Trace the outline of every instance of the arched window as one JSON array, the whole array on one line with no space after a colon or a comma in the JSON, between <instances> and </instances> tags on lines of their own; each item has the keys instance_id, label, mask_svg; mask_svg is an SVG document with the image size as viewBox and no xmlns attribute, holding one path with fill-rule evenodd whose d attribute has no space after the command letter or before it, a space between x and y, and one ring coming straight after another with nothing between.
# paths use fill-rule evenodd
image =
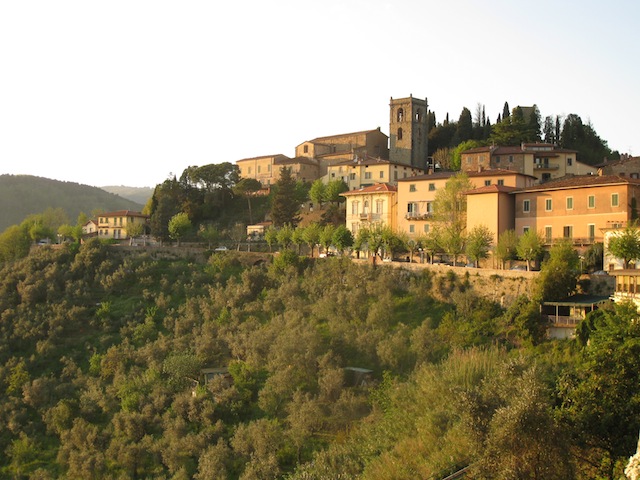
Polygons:
<instances>
[{"instance_id":1,"label":"arched window","mask_svg":"<svg viewBox=\"0 0 640 480\"><path fill-rule=\"evenodd\" d=\"M369 203L368 201L364 201L363 208L363 212L364 214L368 214L369 212Z\"/></svg>"},{"instance_id":2,"label":"arched window","mask_svg":"<svg viewBox=\"0 0 640 480\"><path fill-rule=\"evenodd\" d=\"M402 140L403 136L402 128L398 128L397 133L397 138L398 140Z\"/></svg>"},{"instance_id":3,"label":"arched window","mask_svg":"<svg viewBox=\"0 0 640 480\"><path fill-rule=\"evenodd\" d=\"M422 111L421 109L417 109L415 116L415 120L418 122L420 122L422 119Z\"/></svg>"},{"instance_id":4,"label":"arched window","mask_svg":"<svg viewBox=\"0 0 640 480\"><path fill-rule=\"evenodd\" d=\"M399 108L397 112L397 122L402 122L403 120L404 113L402 108Z\"/></svg>"}]
</instances>

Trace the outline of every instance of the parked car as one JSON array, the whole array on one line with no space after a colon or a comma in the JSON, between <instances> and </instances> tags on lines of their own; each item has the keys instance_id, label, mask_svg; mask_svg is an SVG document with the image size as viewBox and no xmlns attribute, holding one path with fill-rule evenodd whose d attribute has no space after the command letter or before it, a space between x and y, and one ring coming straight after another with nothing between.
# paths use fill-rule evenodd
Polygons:
<instances>
[{"instance_id":1,"label":"parked car","mask_svg":"<svg viewBox=\"0 0 640 480\"><path fill-rule=\"evenodd\" d=\"M229 249L225 246L220 246L216 248L215 247L214 251L219 252L224 252L228 250Z\"/></svg>"},{"instance_id":2,"label":"parked car","mask_svg":"<svg viewBox=\"0 0 640 480\"><path fill-rule=\"evenodd\" d=\"M523 271L527 271L527 269L526 265L516 265L512 267L511 270Z\"/></svg>"},{"instance_id":3,"label":"parked car","mask_svg":"<svg viewBox=\"0 0 640 480\"><path fill-rule=\"evenodd\" d=\"M608 272L607 272L603 270L599 270L591 273L591 275L602 276L606 275L607 276L609 275Z\"/></svg>"}]
</instances>

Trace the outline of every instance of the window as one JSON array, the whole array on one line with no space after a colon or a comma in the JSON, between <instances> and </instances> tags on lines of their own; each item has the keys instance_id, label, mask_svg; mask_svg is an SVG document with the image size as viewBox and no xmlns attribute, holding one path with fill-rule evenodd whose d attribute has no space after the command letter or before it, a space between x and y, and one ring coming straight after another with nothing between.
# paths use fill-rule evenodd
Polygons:
<instances>
[{"instance_id":1,"label":"window","mask_svg":"<svg viewBox=\"0 0 640 480\"><path fill-rule=\"evenodd\" d=\"M523 233L525 233L529 231L530 229L530 227L528 226L523 226Z\"/></svg>"},{"instance_id":2,"label":"window","mask_svg":"<svg viewBox=\"0 0 640 480\"><path fill-rule=\"evenodd\" d=\"M397 138L398 140L402 140L403 136L402 128L398 128L397 131Z\"/></svg>"},{"instance_id":3,"label":"window","mask_svg":"<svg viewBox=\"0 0 640 480\"><path fill-rule=\"evenodd\" d=\"M426 213L429 214L433 214L433 202L427 202L426 205Z\"/></svg>"},{"instance_id":4,"label":"window","mask_svg":"<svg viewBox=\"0 0 640 480\"><path fill-rule=\"evenodd\" d=\"M247 169L249 176L252 172L252 167L248 167L248 171Z\"/></svg>"},{"instance_id":5,"label":"window","mask_svg":"<svg viewBox=\"0 0 640 480\"><path fill-rule=\"evenodd\" d=\"M545 211L552 211L552 199L546 199L545 202Z\"/></svg>"},{"instance_id":6,"label":"window","mask_svg":"<svg viewBox=\"0 0 640 480\"><path fill-rule=\"evenodd\" d=\"M429 224L425 224L424 227L424 233L428 233L429 231Z\"/></svg>"},{"instance_id":7,"label":"window","mask_svg":"<svg viewBox=\"0 0 640 480\"><path fill-rule=\"evenodd\" d=\"M384 177L384 171L380 171L379 176L379 178L383 179Z\"/></svg>"},{"instance_id":8,"label":"window","mask_svg":"<svg viewBox=\"0 0 640 480\"><path fill-rule=\"evenodd\" d=\"M261 172L261 167L259 164L257 167L257 173L260 174Z\"/></svg>"},{"instance_id":9,"label":"window","mask_svg":"<svg viewBox=\"0 0 640 480\"><path fill-rule=\"evenodd\" d=\"M525 213L529 213L530 211L530 201L529 199L525 199L524 201L523 199L523 212Z\"/></svg>"},{"instance_id":10,"label":"window","mask_svg":"<svg viewBox=\"0 0 640 480\"><path fill-rule=\"evenodd\" d=\"M491 185L491 181L489 180L485 180L484 183L485 186L489 186Z\"/></svg>"},{"instance_id":11,"label":"window","mask_svg":"<svg viewBox=\"0 0 640 480\"><path fill-rule=\"evenodd\" d=\"M513 155L510 155L509 158L509 162L512 163L513 163Z\"/></svg>"},{"instance_id":12,"label":"window","mask_svg":"<svg viewBox=\"0 0 640 480\"><path fill-rule=\"evenodd\" d=\"M304 153L308 153L308 145L304 145L303 150Z\"/></svg>"},{"instance_id":13,"label":"window","mask_svg":"<svg viewBox=\"0 0 640 480\"><path fill-rule=\"evenodd\" d=\"M411 224L409 226L409 233L415 233L415 225Z\"/></svg>"},{"instance_id":14,"label":"window","mask_svg":"<svg viewBox=\"0 0 640 480\"><path fill-rule=\"evenodd\" d=\"M417 109L415 116L415 120L418 122L420 122L422 119L422 111L421 109Z\"/></svg>"},{"instance_id":15,"label":"window","mask_svg":"<svg viewBox=\"0 0 640 480\"><path fill-rule=\"evenodd\" d=\"M351 206L352 206L351 212L353 215L357 215L358 214L359 202L357 201L353 201Z\"/></svg>"},{"instance_id":16,"label":"window","mask_svg":"<svg viewBox=\"0 0 640 480\"><path fill-rule=\"evenodd\" d=\"M396 171L394 171L394 180L397 180L398 178L398 172Z\"/></svg>"},{"instance_id":17,"label":"window","mask_svg":"<svg viewBox=\"0 0 640 480\"><path fill-rule=\"evenodd\" d=\"M551 243L552 239L552 227L550 226L545 226L545 240L547 243Z\"/></svg>"},{"instance_id":18,"label":"window","mask_svg":"<svg viewBox=\"0 0 640 480\"><path fill-rule=\"evenodd\" d=\"M271 164L268 164L267 167L267 171L270 172L271 172Z\"/></svg>"},{"instance_id":19,"label":"window","mask_svg":"<svg viewBox=\"0 0 640 480\"><path fill-rule=\"evenodd\" d=\"M364 214L368 214L369 212L369 203L368 201L364 201L363 208L363 212Z\"/></svg>"},{"instance_id":20,"label":"window","mask_svg":"<svg viewBox=\"0 0 640 480\"><path fill-rule=\"evenodd\" d=\"M495 163L499 164L500 162L500 156L496 156L495 159Z\"/></svg>"},{"instance_id":21,"label":"window","mask_svg":"<svg viewBox=\"0 0 640 480\"><path fill-rule=\"evenodd\" d=\"M365 172L365 179L371 179L372 177L372 176L371 172Z\"/></svg>"},{"instance_id":22,"label":"window","mask_svg":"<svg viewBox=\"0 0 640 480\"><path fill-rule=\"evenodd\" d=\"M573 158L569 157L567 159L567 164L568 166L572 166L572 159Z\"/></svg>"},{"instance_id":23,"label":"window","mask_svg":"<svg viewBox=\"0 0 640 480\"><path fill-rule=\"evenodd\" d=\"M397 111L397 122L402 122L403 120L404 113L402 108L399 108Z\"/></svg>"},{"instance_id":24,"label":"window","mask_svg":"<svg viewBox=\"0 0 640 480\"><path fill-rule=\"evenodd\" d=\"M590 241L593 242L595 239L595 224L588 224L588 236Z\"/></svg>"},{"instance_id":25,"label":"window","mask_svg":"<svg viewBox=\"0 0 640 480\"><path fill-rule=\"evenodd\" d=\"M588 198L588 208L595 208L595 196L593 195L589 195Z\"/></svg>"},{"instance_id":26,"label":"window","mask_svg":"<svg viewBox=\"0 0 640 480\"><path fill-rule=\"evenodd\" d=\"M619 197L618 193L613 193L611 196L611 206L614 207L618 207L619 205Z\"/></svg>"},{"instance_id":27,"label":"window","mask_svg":"<svg viewBox=\"0 0 640 480\"><path fill-rule=\"evenodd\" d=\"M468 156L467 159L467 164L470 165L472 164L473 157L472 156Z\"/></svg>"},{"instance_id":28,"label":"window","mask_svg":"<svg viewBox=\"0 0 640 480\"><path fill-rule=\"evenodd\" d=\"M411 216L413 216L417 214L418 212L418 204L412 202L407 204L407 214Z\"/></svg>"},{"instance_id":29,"label":"window","mask_svg":"<svg viewBox=\"0 0 640 480\"><path fill-rule=\"evenodd\" d=\"M356 176L356 174L354 173L350 173L349 178L351 180L355 180Z\"/></svg>"},{"instance_id":30,"label":"window","mask_svg":"<svg viewBox=\"0 0 640 480\"><path fill-rule=\"evenodd\" d=\"M504 186L504 180L502 179L498 179L497 184L499 186Z\"/></svg>"},{"instance_id":31,"label":"window","mask_svg":"<svg viewBox=\"0 0 640 480\"><path fill-rule=\"evenodd\" d=\"M414 184L410 184L409 191L411 192L415 192L416 190L416 185Z\"/></svg>"},{"instance_id":32,"label":"window","mask_svg":"<svg viewBox=\"0 0 640 480\"><path fill-rule=\"evenodd\" d=\"M573 197L567 197L566 200L566 209L568 210L572 210L573 208Z\"/></svg>"},{"instance_id":33,"label":"window","mask_svg":"<svg viewBox=\"0 0 640 480\"><path fill-rule=\"evenodd\" d=\"M385 200L379 199L377 200L376 201L376 214L381 214L383 213L384 201Z\"/></svg>"},{"instance_id":34,"label":"window","mask_svg":"<svg viewBox=\"0 0 640 480\"><path fill-rule=\"evenodd\" d=\"M436 189L435 184L433 183L429 183L428 188L429 191L435 191Z\"/></svg>"},{"instance_id":35,"label":"window","mask_svg":"<svg viewBox=\"0 0 640 480\"><path fill-rule=\"evenodd\" d=\"M563 237L569 239L573 238L573 227L571 226L564 226L563 229Z\"/></svg>"}]
</instances>

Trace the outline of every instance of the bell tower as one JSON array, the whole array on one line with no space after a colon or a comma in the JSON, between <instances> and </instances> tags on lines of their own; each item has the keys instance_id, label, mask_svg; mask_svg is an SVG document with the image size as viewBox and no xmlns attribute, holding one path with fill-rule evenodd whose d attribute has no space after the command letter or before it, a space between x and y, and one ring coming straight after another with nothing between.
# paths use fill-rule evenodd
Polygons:
<instances>
[{"instance_id":1,"label":"bell tower","mask_svg":"<svg viewBox=\"0 0 640 480\"><path fill-rule=\"evenodd\" d=\"M389 155L390 161L425 169L427 168L428 146L427 116L428 110L428 104L427 99L413 98L411 94L408 98L390 99L390 148Z\"/></svg>"}]
</instances>

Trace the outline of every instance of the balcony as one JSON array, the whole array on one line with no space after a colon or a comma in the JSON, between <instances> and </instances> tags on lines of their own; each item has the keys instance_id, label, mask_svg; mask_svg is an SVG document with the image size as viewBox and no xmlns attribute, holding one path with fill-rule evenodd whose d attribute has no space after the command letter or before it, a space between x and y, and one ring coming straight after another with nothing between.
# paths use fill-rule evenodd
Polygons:
<instances>
[{"instance_id":1,"label":"balcony","mask_svg":"<svg viewBox=\"0 0 640 480\"><path fill-rule=\"evenodd\" d=\"M560 168L559 165L555 164L545 163L535 163L533 167L537 170L557 170Z\"/></svg>"},{"instance_id":2,"label":"balcony","mask_svg":"<svg viewBox=\"0 0 640 480\"><path fill-rule=\"evenodd\" d=\"M554 326L559 327L574 327L583 320L581 317L572 316L554 315L547 315L548 319L550 323Z\"/></svg>"},{"instance_id":3,"label":"balcony","mask_svg":"<svg viewBox=\"0 0 640 480\"><path fill-rule=\"evenodd\" d=\"M433 213L424 213L410 212L405 215L406 220L428 220L432 218L433 218Z\"/></svg>"},{"instance_id":4,"label":"balcony","mask_svg":"<svg viewBox=\"0 0 640 480\"><path fill-rule=\"evenodd\" d=\"M559 243L568 241L575 246L584 246L591 245L598 242L603 242L603 237L565 237L553 238L543 237L543 245L548 246Z\"/></svg>"}]
</instances>

